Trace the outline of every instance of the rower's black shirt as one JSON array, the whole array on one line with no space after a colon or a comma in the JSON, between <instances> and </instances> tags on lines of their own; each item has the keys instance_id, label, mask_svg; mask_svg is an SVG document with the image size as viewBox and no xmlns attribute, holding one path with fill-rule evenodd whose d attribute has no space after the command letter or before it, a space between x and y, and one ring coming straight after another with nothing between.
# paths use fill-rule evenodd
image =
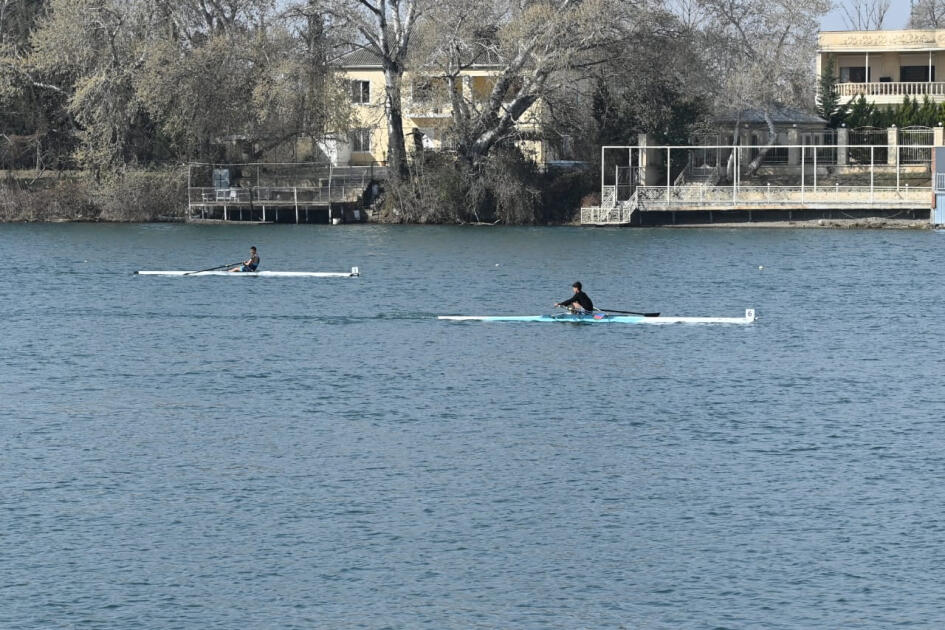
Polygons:
<instances>
[{"instance_id":1,"label":"rower's black shirt","mask_svg":"<svg viewBox=\"0 0 945 630\"><path fill-rule=\"evenodd\" d=\"M582 291L578 291L569 299L560 303L561 306L569 306L576 303L582 307L585 311L593 311L594 307L590 298Z\"/></svg>"}]
</instances>

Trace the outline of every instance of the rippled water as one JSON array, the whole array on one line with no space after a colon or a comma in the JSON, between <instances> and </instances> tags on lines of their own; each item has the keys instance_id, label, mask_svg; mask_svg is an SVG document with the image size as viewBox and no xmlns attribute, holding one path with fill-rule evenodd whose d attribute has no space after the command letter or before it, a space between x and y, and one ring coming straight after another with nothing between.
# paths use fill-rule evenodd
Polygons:
<instances>
[{"instance_id":1,"label":"rippled water","mask_svg":"<svg viewBox=\"0 0 945 630\"><path fill-rule=\"evenodd\" d=\"M932 232L734 230L505 229L424 227L1 225L4 368L0 381L0 628L937 628L945 625L945 464L941 257L945 235ZM737 316L755 306L761 319L753 326L657 326L451 323L435 321L435 314L541 314L578 278L601 307L682 315ZM238 259L257 244L265 269L343 271L358 264L361 279L136 278L135 269L195 269Z\"/></svg>"}]
</instances>

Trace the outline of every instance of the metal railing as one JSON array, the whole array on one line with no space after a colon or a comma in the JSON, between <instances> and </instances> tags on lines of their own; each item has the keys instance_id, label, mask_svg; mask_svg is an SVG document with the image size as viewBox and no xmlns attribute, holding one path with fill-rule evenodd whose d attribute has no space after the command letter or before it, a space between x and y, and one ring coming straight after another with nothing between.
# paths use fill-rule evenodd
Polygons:
<instances>
[{"instance_id":1,"label":"metal railing","mask_svg":"<svg viewBox=\"0 0 945 630\"><path fill-rule=\"evenodd\" d=\"M945 82L870 82L868 83L840 83L836 85L836 94L841 97L872 96L893 96L897 97L912 96L945 96Z\"/></svg>"},{"instance_id":2,"label":"metal railing","mask_svg":"<svg viewBox=\"0 0 945 630\"><path fill-rule=\"evenodd\" d=\"M295 204L356 201L365 190L366 184L359 182L333 182L331 186L307 187L262 187L231 189L221 189L205 187L192 187L188 189L188 203L192 205L217 205L254 203L261 204Z\"/></svg>"},{"instance_id":3,"label":"metal railing","mask_svg":"<svg viewBox=\"0 0 945 630\"><path fill-rule=\"evenodd\" d=\"M413 99L408 99L405 104L404 109L409 115L418 116L433 116L437 117L448 116L452 113L452 105L446 97L442 99L435 98Z\"/></svg>"},{"instance_id":4,"label":"metal railing","mask_svg":"<svg viewBox=\"0 0 945 630\"><path fill-rule=\"evenodd\" d=\"M617 190L617 186L604 186L601 190L601 207L606 208L610 208L616 206Z\"/></svg>"},{"instance_id":5,"label":"metal railing","mask_svg":"<svg viewBox=\"0 0 945 630\"><path fill-rule=\"evenodd\" d=\"M584 225L626 225L630 224L633 214L638 209L638 199L637 194L633 194L629 200L620 202L612 206L606 207L585 207L581 208L580 222Z\"/></svg>"},{"instance_id":6,"label":"metal railing","mask_svg":"<svg viewBox=\"0 0 945 630\"><path fill-rule=\"evenodd\" d=\"M903 164L931 164L931 157L932 151L931 146L934 142L934 130L929 127L914 126L900 129L898 133L899 153L899 161Z\"/></svg>"},{"instance_id":7,"label":"metal railing","mask_svg":"<svg viewBox=\"0 0 945 630\"><path fill-rule=\"evenodd\" d=\"M848 161L852 164L886 164L888 160L888 143L889 139L888 130L872 127L861 127L849 130Z\"/></svg>"},{"instance_id":8,"label":"metal railing","mask_svg":"<svg viewBox=\"0 0 945 630\"><path fill-rule=\"evenodd\" d=\"M945 191L945 173L935 173L935 191L940 192Z\"/></svg>"},{"instance_id":9,"label":"metal railing","mask_svg":"<svg viewBox=\"0 0 945 630\"><path fill-rule=\"evenodd\" d=\"M903 205L928 204L931 187L829 186L769 186L719 186L715 187L687 186L668 188L661 186L640 186L637 190L640 211L671 209L675 206L725 207L730 206L768 206L782 203L786 204L827 203L840 206L862 206L866 204Z\"/></svg>"}]
</instances>

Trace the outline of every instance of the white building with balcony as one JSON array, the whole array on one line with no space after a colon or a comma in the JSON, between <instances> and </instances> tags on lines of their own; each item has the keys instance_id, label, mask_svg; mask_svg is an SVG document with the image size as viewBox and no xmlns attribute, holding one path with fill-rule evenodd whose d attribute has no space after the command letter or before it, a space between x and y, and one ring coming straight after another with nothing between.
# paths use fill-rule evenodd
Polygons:
<instances>
[{"instance_id":1,"label":"white building with balcony","mask_svg":"<svg viewBox=\"0 0 945 630\"><path fill-rule=\"evenodd\" d=\"M945 30L889 30L885 31L826 31L820 33L817 60L817 72L819 77L831 60L836 73L838 94L844 102L861 95L874 104L881 105L900 104L906 95L921 100L927 95L935 102L945 102L945 81L937 80L945 78Z\"/></svg>"}]
</instances>

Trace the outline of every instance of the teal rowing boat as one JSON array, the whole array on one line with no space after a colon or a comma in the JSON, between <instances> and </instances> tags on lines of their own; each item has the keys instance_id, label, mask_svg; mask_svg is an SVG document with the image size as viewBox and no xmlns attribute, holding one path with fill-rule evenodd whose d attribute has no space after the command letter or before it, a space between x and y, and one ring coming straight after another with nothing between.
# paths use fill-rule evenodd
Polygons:
<instances>
[{"instance_id":1,"label":"teal rowing boat","mask_svg":"<svg viewBox=\"0 0 945 630\"><path fill-rule=\"evenodd\" d=\"M451 321L515 322L531 322L538 323L555 322L591 324L596 323L653 324L674 324L678 323L701 324L750 324L756 320L755 309L747 309L744 317L674 317L670 316L650 317L631 315L612 315L600 312L584 313L565 313L549 315L525 316L440 316L436 319Z\"/></svg>"}]
</instances>

